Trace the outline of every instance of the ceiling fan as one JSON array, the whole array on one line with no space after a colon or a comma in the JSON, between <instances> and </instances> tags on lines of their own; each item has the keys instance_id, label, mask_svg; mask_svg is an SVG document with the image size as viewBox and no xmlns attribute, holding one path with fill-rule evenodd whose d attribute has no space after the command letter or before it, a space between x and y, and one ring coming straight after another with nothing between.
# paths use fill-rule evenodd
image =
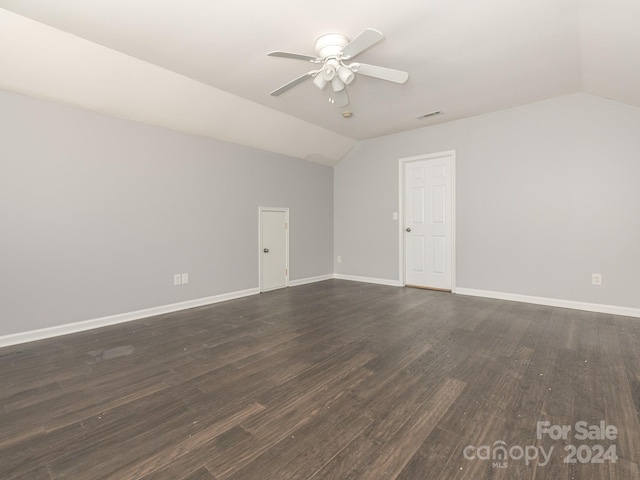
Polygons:
<instances>
[{"instance_id":1,"label":"ceiling fan","mask_svg":"<svg viewBox=\"0 0 640 480\"><path fill-rule=\"evenodd\" d=\"M278 96L307 80L313 78L313 82L318 88L327 92L329 97L329 102L339 107L345 107L350 101L345 87L351 84L357 74L402 84L408 80L409 74L403 71L378 66L359 63L347 63L356 56L385 38L382 33L368 27L359 35L351 41L344 35L335 33L325 34L318 38L315 44L316 56L277 51L269 52L269 56L297 59L320 65L318 69L309 71L270 93L274 96ZM331 88L325 88L330 84Z\"/></svg>"}]
</instances>

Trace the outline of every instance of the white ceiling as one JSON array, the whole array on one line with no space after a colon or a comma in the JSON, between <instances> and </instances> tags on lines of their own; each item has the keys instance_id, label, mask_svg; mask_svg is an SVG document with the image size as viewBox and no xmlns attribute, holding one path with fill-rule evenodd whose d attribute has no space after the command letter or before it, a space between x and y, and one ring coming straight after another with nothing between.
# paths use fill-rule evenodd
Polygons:
<instances>
[{"instance_id":1,"label":"white ceiling","mask_svg":"<svg viewBox=\"0 0 640 480\"><path fill-rule=\"evenodd\" d=\"M0 64L7 66L0 75L0 88L54 99L137 120L262 148L331 165L336 163L360 140L444 122L580 91L595 94L640 107L640 0L436 0L381 2L358 0L297 1L159 0L0 0ZM310 81L277 98L269 95L272 90L313 68L308 62L265 56L269 51L280 50L313 55L314 40L323 33L338 32L352 38L369 26L385 33L385 40L358 56L358 61L409 71L410 79L404 86L360 76L349 88L353 117L345 120ZM442 115L419 121L417 115L441 109Z\"/></svg>"}]
</instances>

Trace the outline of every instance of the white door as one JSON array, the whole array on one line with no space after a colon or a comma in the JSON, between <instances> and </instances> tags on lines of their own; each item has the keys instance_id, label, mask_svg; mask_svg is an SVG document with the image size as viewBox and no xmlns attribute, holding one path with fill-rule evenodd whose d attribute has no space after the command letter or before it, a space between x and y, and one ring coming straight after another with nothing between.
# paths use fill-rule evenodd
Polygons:
<instances>
[{"instance_id":1,"label":"white door","mask_svg":"<svg viewBox=\"0 0 640 480\"><path fill-rule=\"evenodd\" d=\"M452 152L404 162L404 218L405 284L409 285L436 289L451 290L453 279L453 218L453 188Z\"/></svg>"},{"instance_id":2,"label":"white door","mask_svg":"<svg viewBox=\"0 0 640 480\"><path fill-rule=\"evenodd\" d=\"M260 209L261 219L260 226L260 291L266 291L286 287L288 283L288 213L286 209L271 210L267 209Z\"/></svg>"}]
</instances>

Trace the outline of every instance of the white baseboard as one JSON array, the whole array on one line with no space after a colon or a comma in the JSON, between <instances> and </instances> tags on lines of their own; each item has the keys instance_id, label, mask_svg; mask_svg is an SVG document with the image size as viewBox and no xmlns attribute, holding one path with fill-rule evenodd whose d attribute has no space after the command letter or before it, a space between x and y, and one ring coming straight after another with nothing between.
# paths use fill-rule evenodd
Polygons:
<instances>
[{"instance_id":1,"label":"white baseboard","mask_svg":"<svg viewBox=\"0 0 640 480\"><path fill-rule=\"evenodd\" d=\"M365 277L349 275L339 274L333 274L335 279L345 280L375 284L391 286L400 287L404 286L400 281L396 280L382 279L370 277Z\"/></svg>"},{"instance_id":2,"label":"white baseboard","mask_svg":"<svg viewBox=\"0 0 640 480\"><path fill-rule=\"evenodd\" d=\"M14 345L88 330L163 314L259 294L259 288L250 289L223 294L125 313L19 333L0 336L0 347ZM519 302L609 314L640 318L640 309L636 308L597 304L508 293L462 288L458 287L454 290L456 294ZM400 281L339 274L330 274L290 281L290 286L298 286L332 279L336 279L368 283L399 287L403 286Z\"/></svg>"},{"instance_id":3,"label":"white baseboard","mask_svg":"<svg viewBox=\"0 0 640 480\"><path fill-rule=\"evenodd\" d=\"M29 342L62 335L74 333L110 325L127 322L144 318L206 305L258 294L259 288L253 288L245 290L233 292L192 300L156 307L114 315L78 322L56 326L8 335L0 336L0 347Z\"/></svg>"},{"instance_id":4,"label":"white baseboard","mask_svg":"<svg viewBox=\"0 0 640 480\"><path fill-rule=\"evenodd\" d=\"M596 304L566 300L500 292L488 291L464 288L456 288L455 293L465 295L504 300L556 307L600 313L626 316L633 317L640 317L640 309L634 308L609 305Z\"/></svg>"},{"instance_id":5,"label":"white baseboard","mask_svg":"<svg viewBox=\"0 0 640 480\"><path fill-rule=\"evenodd\" d=\"M311 277L290 281L289 282L289 286L292 287L304 285L318 282L333 279L335 275L331 274L326 274L328 275L323 275L319 276Z\"/></svg>"}]
</instances>

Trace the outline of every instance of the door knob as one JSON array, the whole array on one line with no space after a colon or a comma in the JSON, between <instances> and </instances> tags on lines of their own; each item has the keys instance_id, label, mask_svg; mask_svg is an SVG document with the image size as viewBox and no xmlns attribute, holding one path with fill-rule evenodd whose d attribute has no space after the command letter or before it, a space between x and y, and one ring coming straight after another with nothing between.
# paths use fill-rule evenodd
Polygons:
<instances>
[{"instance_id":1,"label":"door knob","mask_svg":"<svg viewBox=\"0 0 640 480\"><path fill-rule=\"evenodd\" d=\"M406 232L411 232L411 228L409 227L407 227L406 230Z\"/></svg>"},{"instance_id":2,"label":"door knob","mask_svg":"<svg viewBox=\"0 0 640 480\"><path fill-rule=\"evenodd\" d=\"M268 253L269 251L269 249L268 248L264 248L263 251L264 253Z\"/></svg>"}]
</instances>

